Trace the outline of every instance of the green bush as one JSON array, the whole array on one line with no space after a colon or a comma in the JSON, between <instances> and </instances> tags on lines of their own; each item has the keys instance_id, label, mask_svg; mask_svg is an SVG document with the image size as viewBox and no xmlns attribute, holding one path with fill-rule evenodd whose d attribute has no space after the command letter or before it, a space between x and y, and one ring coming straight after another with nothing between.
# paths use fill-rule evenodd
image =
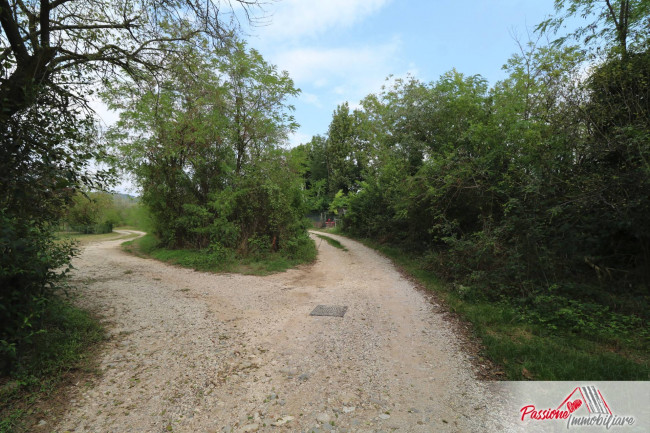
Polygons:
<instances>
[{"instance_id":1,"label":"green bush","mask_svg":"<svg viewBox=\"0 0 650 433\"><path fill-rule=\"evenodd\" d=\"M0 208L0 371L7 372L16 360L19 346L30 343L33 337L42 330L42 315L46 310L53 294L59 287L60 281L70 269L69 261L75 250L70 242L56 242L52 228L48 224L26 221L12 215Z\"/></svg>"},{"instance_id":2,"label":"green bush","mask_svg":"<svg viewBox=\"0 0 650 433\"><path fill-rule=\"evenodd\" d=\"M111 233L113 229L113 222L106 222L102 223L89 225L71 225L70 227L71 231L86 234L98 234Z\"/></svg>"},{"instance_id":3,"label":"green bush","mask_svg":"<svg viewBox=\"0 0 650 433\"><path fill-rule=\"evenodd\" d=\"M543 47L510 59L506 67L511 75L489 90L484 80L452 71L430 85L411 80L396 80L394 87L364 101L371 119L378 119L365 127L376 131L375 163L368 166L357 190L348 195L348 211L343 218L343 230L358 236L366 236L397 245L423 256L425 267L461 287L472 288L463 295L498 301L505 298L532 311L543 296L560 296L571 312L599 303L615 313L647 320L650 282L650 231L648 226L650 175L650 100L647 83L650 79L650 51L630 53L624 58L613 56L592 70L587 80L579 81L581 52L573 47ZM620 328L617 316L600 316ZM539 312L549 325L560 320ZM641 326L633 318L625 326ZM536 75L527 73L532 66Z\"/></svg>"},{"instance_id":4,"label":"green bush","mask_svg":"<svg viewBox=\"0 0 650 433\"><path fill-rule=\"evenodd\" d=\"M281 272L295 265L311 262L316 258L317 252L314 241L306 234L289 240L283 249L277 252L270 252L263 250L256 254L236 255L234 250L214 242L209 248L199 250L185 249L171 249L165 248L163 243L153 235L147 234L146 236L124 243L123 247L128 251L138 254L143 254L159 260L198 270L216 272L237 272L247 274L265 275L270 273Z\"/></svg>"},{"instance_id":5,"label":"green bush","mask_svg":"<svg viewBox=\"0 0 650 433\"><path fill-rule=\"evenodd\" d=\"M308 263L316 259L317 254L317 250L315 247L314 241L305 233L304 235L295 237L286 242L284 248L284 252L290 259Z\"/></svg>"},{"instance_id":6,"label":"green bush","mask_svg":"<svg viewBox=\"0 0 650 433\"><path fill-rule=\"evenodd\" d=\"M568 334L576 334L610 340L618 339L632 342L633 337L642 339L650 337L650 331L645 327L642 319L637 316L618 313L611 311L609 307L591 302L584 302L558 295L545 293L536 295L526 306L522 307L523 317L530 323L543 325L547 329L554 332Z\"/></svg>"},{"instance_id":7,"label":"green bush","mask_svg":"<svg viewBox=\"0 0 650 433\"><path fill-rule=\"evenodd\" d=\"M62 297L54 296L49 298L40 318L39 331L33 334L29 340L22 341L18 348L16 361L6 377L13 386L0 388L0 432L24 431L23 417L30 414L32 402L51 396L51 392L65 377L66 373L78 369L88 368L93 346L103 339L103 330L97 321L87 312L79 309L71 304L69 300Z\"/></svg>"}]
</instances>

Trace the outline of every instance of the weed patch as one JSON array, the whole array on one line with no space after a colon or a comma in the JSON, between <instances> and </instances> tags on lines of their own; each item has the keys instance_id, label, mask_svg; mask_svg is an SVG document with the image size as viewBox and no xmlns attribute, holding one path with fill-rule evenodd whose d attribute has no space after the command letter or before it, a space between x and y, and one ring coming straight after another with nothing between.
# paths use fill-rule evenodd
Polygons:
<instances>
[{"instance_id":1,"label":"weed patch","mask_svg":"<svg viewBox=\"0 0 650 433\"><path fill-rule=\"evenodd\" d=\"M359 239L362 243L384 254L427 289L433 292L444 301L448 309L472 324L475 335L480 339L484 348L484 355L501 368L510 380L650 380L650 349L648 341L648 330L635 318L611 313L602 307L590 306L593 317L571 302L563 302L553 315L541 315L539 309L523 308L506 301L490 301L475 295L470 288L443 283L435 274L425 269L421 257L406 252L394 246L383 245L366 239Z\"/></svg>"},{"instance_id":2,"label":"weed patch","mask_svg":"<svg viewBox=\"0 0 650 433\"><path fill-rule=\"evenodd\" d=\"M330 245L336 248L341 249L344 251L348 251L346 247L345 247L337 240L330 237L318 234L316 234L316 236L324 240Z\"/></svg>"},{"instance_id":3,"label":"weed patch","mask_svg":"<svg viewBox=\"0 0 650 433\"><path fill-rule=\"evenodd\" d=\"M56 297L49 301L48 308L43 316L42 331L33 336L30 341L18 347L18 361L8 376L0 378L0 433L15 431L27 431L32 423L41 415L36 403L43 398L50 397L57 392L67 376L71 373L92 371L94 357L92 348L103 339L103 330L97 321L87 312L79 309L66 300Z\"/></svg>"},{"instance_id":4,"label":"weed patch","mask_svg":"<svg viewBox=\"0 0 650 433\"><path fill-rule=\"evenodd\" d=\"M168 263L201 271L221 273L226 272L238 273L250 275L266 275L283 271L301 264L313 262L317 253L314 242L310 239L295 245L290 246L289 250L272 253L258 253L243 257L239 257L231 251L225 248L197 250L171 249L162 248L159 241L151 233L147 235L121 244L124 250L143 257L150 257Z\"/></svg>"}]
</instances>

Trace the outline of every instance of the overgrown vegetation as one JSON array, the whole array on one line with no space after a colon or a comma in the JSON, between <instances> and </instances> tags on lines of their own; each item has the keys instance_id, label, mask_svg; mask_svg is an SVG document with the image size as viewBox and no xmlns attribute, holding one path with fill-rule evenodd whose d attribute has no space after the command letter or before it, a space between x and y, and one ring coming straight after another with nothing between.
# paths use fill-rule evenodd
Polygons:
<instances>
[{"instance_id":1,"label":"overgrown vegetation","mask_svg":"<svg viewBox=\"0 0 650 433\"><path fill-rule=\"evenodd\" d=\"M296 125L290 113L293 108L284 101L298 93L286 72L280 73L254 50L248 50L243 43L235 41L218 52L187 46L167 58L167 68L164 77L142 83L135 89L131 83L115 83L104 95L111 107L122 109L121 119L111 131L109 138L122 156L124 166L135 174L142 189L142 201L151 212L153 233L164 248L155 253L195 267L218 269L235 258L247 261L254 258L283 257L290 263L303 257L307 260L313 256L313 243L307 235L301 177L291 155L280 147Z\"/></svg>"},{"instance_id":2,"label":"overgrown vegetation","mask_svg":"<svg viewBox=\"0 0 650 433\"><path fill-rule=\"evenodd\" d=\"M0 432L27 431L30 426L25 423L36 421L40 415L34 405L41 399L50 397L69 373L79 371L92 371L93 367L92 347L103 339L103 332L97 321L86 312L75 307L68 301L57 298L53 298L41 317L39 331L30 337L29 342L21 345L17 366L12 372L11 377L6 377L0 380Z\"/></svg>"},{"instance_id":3,"label":"overgrown vegetation","mask_svg":"<svg viewBox=\"0 0 650 433\"><path fill-rule=\"evenodd\" d=\"M92 156L100 156L93 147L91 126L87 119L69 110L48 104L46 98L41 103L4 123L0 130L0 356L0 373L8 372L19 355L18 346L23 343L29 343L30 339L40 328L40 320L61 280L69 270L67 265L74 252L72 243L55 242L54 233L66 206L72 198L74 187L83 184L87 178L83 175Z\"/></svg>"},{"instance_id":4,"label":"overgrown vegetation","mask_svg":"<svg viewBox=\"0 0 650 433\"><path fill-rule=\"evenodd\" d=\"M85 338L74 333L89 328L73 307L61 307L62 280L70 269L70 261L76 251L72 242L57 239L56 232L68 217L84 231L108 230L109 226L93 208L104 196L87 192L107 189L113 179L114 169L97 169L115 163L104 150L88 102L98 84L127 77L134 82L152 83L158 74L164 75L162 60L182 46L217 47L228 41L237 29L223 21L219 0L169 2L129 0L117 2L100 0L89 2L76 0L28 2L9 0L0 4L0 379L11 383L58 376L53 372L72 367L85 342L95 341L90 330ZM239 0L245 14L258 2ZM4 419L2 428L10 428L13 421ZM283 245L291 249L291 239L282 239ZM93 200L80 197L79 191L85 191Z\"/></svg>"},{"instance_id":5,"label":"overgrown vegetation","mask_svg":"<svg viewBox=\"0 0 650 433\"><path fill-rule=\"evenodd\" d=\"M52 304L75 250L70 242L56 242L55 232L65 218L68 205L72 216L80 202L78 191L106 190L112 180L113 170L96 169L113 162L104 151L87 102L99 84L128 77L135 82L151 82L161 70L163 60L179 46L221 46L237 29L222 20L220 2L211 0L170 2L129 0L115 2L100 0L89 2L75 0L28 2L10 0L0 4L0 336L0 374L5 375L20 367L21 347L28 346L44 325L43 318ZM96 231L99 226L109 227L100 221L88 225L90 214L77 213L84 231ZM256 1L239 1L245 13L257 5Z\"/></svg>"},{"instance_id":6,"label":"overgrown vegetation","mask_svg":"<svg viewBox=\"0 0 650 433\"><path fill-rule=\"evenodd\" d=\"M351 111L345 103L335 111L327 137L316 137L296 153L305 154L306 180L313 211L344 207L343 231L354 236L374 239L416 258L418 273L431 272L447 283L456 308L473 321L493 360L509 368L509 377L522 378L523 367L531 378L571 378L648 379L648 305L650 298L650 197L650 52L647 32L641 31L650 16L647 2L619 2L610 10L591 1L555 2L560 10L567 4L568 15L584 11L595 14L594 22L574 34L602 44L590 51L569 45L567 38L546 46L528 43L504 65L509 77L491 86L480 76L467 76L452 70L433 83L423 83L413 78L397 79L361 102L361 108ZM542 353L544 343L559 353L575 352L575 360L592 365L591 359L599 359L610 367L588 369L593 376L578 375L578 370L564 370ZM534 357L550 364L525 367ZM563 16L542 24L541 29L561 22ZM502 323L503 333L491 325Z\"/></svg>"},{"instance_id":7,"label":"overgrown vegetation","mask_svg":"<svg viewBox=\"0 0 650 433\"><path fill-rule=\"evenodd\" d=\"M123 243L123 249L134 254L149 257L180 266L202 271L215 272L228 272L255 275L267 275L272 273L281 272L300 264L312 262L316 257L317 251L313 243L303 243L301 249L296 249L292 254L268 251L259 251L254 254L248 254L244 256L237 256L235 252L226 249L216 250L208 248L202 250L165 248L161 241L151 234Z\"/></svg>"},{"instance_id":8,"label":"overgrown vegetation","mask_svg":"<svg viewBox=\"0 0 650 433\"><path fill-rule=\"evenodd\" d=\"M533 314L521 310L506 299L495 302L476 295L470 287L446 282L435 273L427 269L427 261L419 254L406 252L401 248L367 239L359 239L365 244L380 251L429 290L434 291L444 302L447 308L472 324L475 333L482 341L485 348L484 355L495 362L501 369L495 373L504 380L646 380L650 375L650 359L648 355L648 330L633 317L612 313L601 305L591 305L592 309L580 308L577 315L569 308L551 302L545 306L558 320L554 323L538 320L540 312L533 309Z\"/></svg>"}]
</instances>

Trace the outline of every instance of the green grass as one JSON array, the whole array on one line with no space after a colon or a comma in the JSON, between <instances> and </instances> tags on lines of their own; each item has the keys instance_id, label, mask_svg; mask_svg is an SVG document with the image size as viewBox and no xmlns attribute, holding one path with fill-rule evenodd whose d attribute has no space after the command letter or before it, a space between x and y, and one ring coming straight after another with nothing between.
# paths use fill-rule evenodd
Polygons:
<instances>
[{"instance_id":1,"label":"green grass","mask_svg":"<svg viewBox=\"0 0 650 433\"><path fill-rule=\"evenodd\" d=\"M436 293L444 302L448 309L473 325L474 332L484 345L484 355L501 368L506 378L512 380L650 380L650 354L647 332L617 336L604 337L599 334L577 334L561 330L551 330L541 325L527 322L518 310L504 302L494 303L478 299L469 299L452 286L441 281L432 273L422 268L420 258L393 247L368 240L359 239L362 243L384 254L427 289Z\"/></svg>"},{"instance_id":2,"label":"green grass","mask_svg":"<svg viewBox=\"0 0 650 433\"><path fill-rule=\"evenodd\" d=\"M121 244L125 250L131 253L142 256L149 257L168 263L197 270L220 273L224 272L239 273L249 275L267 275L283 271L301 264L313 262L317 253L314 242L310 240L299 248L298 252L293 257L282 253L272 253L260 254L248 257L238 257L227 252L215 253L207 251L172 249L161 248L157 239L151 234Z\"/></svg>"},{"instance_id":3,"label":"green grass","mask_svg":"<svg viewBox=\"0 0 650 433\"><path fill-rule=\"evenodd\" d=\"M324 240L330 245L336 248L341 249L344 251L347 251L347 248L342 245L339 241L330 237L318 234L316 234L316 236Z\"/></svg>"},{"instance_id":4,"label":"green grass","mask_svg":"<svg viewBox=\"0 0 650 433\"><path fill-rule=\"evenodd\" d=\"M43 320L43 332L36 334L30 344L18 348L19 360L7 377L0 377L0 432L23 431L29 428L29 420L39 419L39 410L35 403L56 393L64 382L68 374L76 372L93 372L94 348L105 336L97 320L87 312L77 308L67 301L60 298L53 298Z\"/></svg>"}]
</instances>

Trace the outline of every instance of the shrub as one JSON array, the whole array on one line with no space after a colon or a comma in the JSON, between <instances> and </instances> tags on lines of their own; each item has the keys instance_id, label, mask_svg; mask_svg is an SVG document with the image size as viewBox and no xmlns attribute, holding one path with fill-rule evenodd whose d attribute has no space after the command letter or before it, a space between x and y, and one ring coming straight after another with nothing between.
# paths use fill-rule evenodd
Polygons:
<instances>
[{"instance_id":1,"label":"shrub","mask_svg":"<svg viewBox=\"0 0 650 433\"><path fill-rule=\"evenodd\" d=\"M47 307L53 293L58 289L61 279L71 268L69 261L75 251L71 242L55 242L54 233L51 226L33 221L25 221L9 214L4 210L0 210L0 370L5 371L9 370L16 359L18 346L31 340L41 329L41 318Z\"/></svg>"}]
</instances>

